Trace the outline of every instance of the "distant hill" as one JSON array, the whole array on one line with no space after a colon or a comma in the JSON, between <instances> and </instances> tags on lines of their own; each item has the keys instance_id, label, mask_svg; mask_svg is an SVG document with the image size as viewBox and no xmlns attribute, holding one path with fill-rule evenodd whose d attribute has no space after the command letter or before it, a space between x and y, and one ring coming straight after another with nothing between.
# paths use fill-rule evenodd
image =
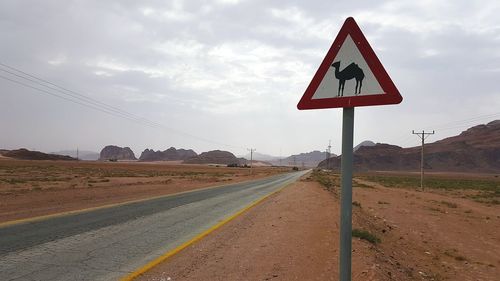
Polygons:
<instances>
[{"instance_id":1,"label":"distant hill","mask_svg":"<svg viewBox=\"0 0 500 281\"><path fill-rule=\"evenodd\" d=\"M280 158L278 157L269 155L260 153L258 152L253 152L252 158L254 159L252 160L266 161L270 161L277 160ZM250 159L251 157L250 153L247 154L240 157L247 159Z\"/></svg>"},{"instance_id":2,"label":"distant hill","mask_svg":"<svg viewBox=\"0 0 500 281\"><path fill-rule=\"evenodd\" d=\"M100 153L99 160L103 160L101 161L108 160L137 160L132 150L128 147L120 147L113 145L108 145L102 149Z\"/></svg>"},{"instance_id":3,"label":"distant hill","mask_svg":"<svg viewBox=\"0 0 500 281\"><path fill-rule=\"evenodd\" d=\"M256 160L251 161L244 158L239 158L240 160L240 165L249 165L262 167L265 166L273 166L273 164L269 162L266 161Z\"/></svg>"},{"instance_id":4,"label":"distant hill","mask_svg":"<svg viewBox=\"0 0 500 281\"><path fill-rule=\"evenodd\" d=\"M358 150L360 147L365 146L373 146L377 145L373 142L369 140L365 140L367 141L364 141L355 146L353 149L354 152Z\"/></svg>"},{"instance_id":5,"label":"distant hill","mask_svg":"<svg viewBox=\"0 0 500 281\"><path fill-rule=\"evenodd\" d=\"M235 155L228 151L214 150L215 151L204 152L196 156L190 158L183 161L183 163L190 164L221 164L226 165L235 164L239 165L244 159L237 158Z\"/></svg>"},{"instance_id":6,"label":"distant hill","mask_svg":"<svg viewBox=\"0 0 500 281\"><path fill-rule=\"evenodd\" d=\"M325 160L326 156L326 152L318 151L311 151L313 152L302 153L294 155L292 155L281 160L281 165L288 166L300 166L304 165L306 167L316 167L320 161ZM275 165L279 165L280 162L279 159L271 162ZM336 155L332 153L331 156L336 156Z\"/></svg>"},{"instance_id":7,"label":"distant hill","mask_svg":"<svg viewBox=\"0 0 500 281\"><path fill-rule=\"evenodd\" d=\"M186 150L187 149L178 149L171 147L164 151L155 151L151 149L145 149L141 154L139 161L168 161L185 160L197 156L197 153L190 149Z\"/></svg>"},{"instance_id":8,"label":"distant hill","mask_svg":"<svg viewBox=\"0 0 500 281\"><path fill-rule=\"evenodd\" d=\"M21 160L60 160L73 161L77 159L68 156L62 155L53 154L49 154L38 151L31 151L27 149L21 148L22 149L12 150L1 150L0 153L2 156Z\"/></svg>"},{"instance_id":9,"label":"distant hill","mask_svg":"<svg viewBox=\"0 0 500 281\"><path fill-rule=\"evenodd\" d=\"M98 152L82 150L78 150L78 159L80 160L93 161L98 160L100 156ZM77 158L77 151L75 150L64 150L62 151L52 152L49 154L54 154L70 156L70 157Z\"/></svg>"},{"instance_id":10,"label":"distant hill","mask_svg":"<svg viewBox=\"0 0 500 281\"><path fill-rule=\"evenodd\" d=\"M461 134L431 143L425 145L425 169L432 171L480 172L500 172L500 119L487 124L475 126L464 131ZM420 154L421 150L420 146L408 148L404 148L394 145L377 143L375 146L361 146L354 154L354 167L356 171L379 170L403 170L408 171L415 170L419 170L420 164ZM329 165L329 169L339 170L340 164L340 157L330 158ZM317 167L326 168L326 162L322 161Z\"/></svg>"}]
</instances>

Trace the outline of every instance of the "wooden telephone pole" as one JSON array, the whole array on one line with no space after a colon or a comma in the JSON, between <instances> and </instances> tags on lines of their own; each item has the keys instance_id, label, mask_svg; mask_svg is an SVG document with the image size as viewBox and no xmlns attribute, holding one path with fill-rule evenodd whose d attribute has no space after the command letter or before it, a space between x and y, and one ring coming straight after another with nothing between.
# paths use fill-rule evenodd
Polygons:
<instances>
[{"instance_id":1,"label":"wooden telephone pole","mask_svg":"<svg viewBox=\"0 0 500 281\"><path fill-rule=\"evenodd\" d=\"M329 170L330 168L329 161L330 163L331 151L331 140L329 140L329 145L327 147L325 155L326 153L326 169Z\"/></svg>"},{"instance_id":2,"label":"wooden telephone pole","mask_svg":"<svg viewBox=\"0 0 500 281\"><path fill-rule=\"evenodd\" d=\"M421 140L421 182L420 186L423 191L424 189L424 184L423 186L424 176L424 148L425 140L429 135L433 135L435 132L433 129L432 133L428 132L425 132L423 129L421 133L417 133L413 130L412 129L412 134L419 136Z\"/></svg>"},{"instance_id":3,"label":"wooden telephone pole","mask_svg":"<svg viewBox=\"0 0 500 281\"><path fill-rule=\"evenodd\" d=\"M253 166L252 161L253 163L253 152L257 151L256 150L255 148L251 148L247 150L250 151L250 157L251 155L250 159L251 157L250 162L250 173L252 176L253 171L252 170Z\"/></svg>"}]
</instances>

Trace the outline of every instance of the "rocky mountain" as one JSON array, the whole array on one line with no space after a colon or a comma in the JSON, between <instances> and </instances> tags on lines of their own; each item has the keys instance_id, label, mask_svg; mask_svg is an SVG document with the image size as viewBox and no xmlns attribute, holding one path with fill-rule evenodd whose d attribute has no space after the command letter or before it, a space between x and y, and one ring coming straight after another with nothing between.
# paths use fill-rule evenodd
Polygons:
<instances>
[{"instance_id":1,"label":"rocky mountain","mask_svg":"<svg viewBox=\"0 0 500 281\"><path fill-rule=\"evenodd\" d=\"M100 153L99 160L103 161L104 160L137 160L132 150L128 147L120 147L113 145L108 145L102 149Z\"/></svg>"},{"instance_id":2,"label":"rocky mountain","mask_svg":"<svg viewBox=\"0 0 500 281\"><path fill-rule=\"evenodd\" d=\"M175 149L174 147L170 147L170 148L164 151L155 151L151 149L145 149L141 154L139 161L168 161L185 160L197 156L197 153L190 149L189 150L183 149Z\"/></svg>"},{"instance_id":3,"label":"rocky mountain","mask_svg":"<svg viewBox=\"0 0 500 281\"><path fill-rule=\"evenodd\" d=\"M355 146L353 149L354 152L358 150L360 147L365 146L373 146L377 145L373 142L369 140L365 140L367 141L364 141Z\"/></svg>"},{"instance_id":4,"label":"rocky mountain","mask_svg":"<svg viewBox=\"0 0 500 281\"><path fill-rule=\"evenodd\" d=\"M431 143L425 145L425 169L432 171L479 172L500 172L500 119L484 125L475 126L464 131L461 134ZM378 143L374 146L361 146L354 154L354 167L356 171L379 170L394 170L417 171L420 167L420 156L421 150L420 146L407 148L403 148L398 146ZM328 168L338 170L340 166L340 157L335 157L330 159ZM322 161L317 167L326 168L327 166L326 161Z\"/></svg>"},{"instance_id":5,"label":"rocky mountain","mask_svg":"<svg viewBox=\"0 0 500 281\"><path fill-rule=\"evenodd\" d=\"M219 164L226 165L235 164L239 165L240 164L244 164L242 159L236 157L233 153L226 151L216 150L212 150L214 151L204 152L196 156L190 158L183 161L183 163L190 164Z\"/></svg>"},{"instance_id":6,"label":"rocky mountain","mask_svg":"<svg viewBox=\"0 0 500 281\"><path fill-rule=\"evenodd\" d=\"M78 154L76 150L62 150L64 151L51 152L51 154L65 155L70 157L77 158L77 153L78 155L78 159L80 160L93 161L98 160L100 156L98 152L82 150L78 150Z\"/></svg>"},{"instance_id":7,"label":"rocky mountain","mask_svg":"<svg viewBox=\"0 0 500 281\"><path fill-rule=\"evenodd\" d=\"M13 150L1 150L0 153L2 156L11 158L15 159L26 160L67 160L71 161L76 159L69 156L53 154L49 154L38 151L32 151L22 148L21 149Z\"/></svg>"}]
</instances>

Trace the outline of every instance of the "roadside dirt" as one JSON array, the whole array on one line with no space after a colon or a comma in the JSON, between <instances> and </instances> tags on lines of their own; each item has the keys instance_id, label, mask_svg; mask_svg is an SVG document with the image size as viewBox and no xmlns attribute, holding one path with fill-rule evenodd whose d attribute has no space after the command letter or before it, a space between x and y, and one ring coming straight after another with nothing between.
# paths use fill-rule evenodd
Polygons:
<instances>
[{"instance_id":1,"label":"roadside dirt","mask_svg":"<svg viewBox=\"0 0 500 281\"><path fill-rule=\"evenodd\" d=\"M29 161L0 159L0 223L8 221L88 208L192 190L210 186L222 185L260 178L283 172L284 170L275 168L265 167L255 168L251 176L249 169L196 165L176 165L161 163L146 163L128 162L124 163L60 161Z\"/></svg>"},{"instance_id":2,"label":"roadside dirt","mask_svg":"<svg viewBox=\"0 0 500 281\"><path fill-rule=\"evenodd\" d=\"M373 188L355 188L353 198L362 204L356 214L356 218L360 224L367 226L375 233L381 237L382 242L376 248L376 261L390 271L391 267L399 272L407 272L407 279L397 280L497 280L500 275L500 205L488 205L459 197L456 193L444 194L431 192L421 192L408 189L386 188L378 184L365 181L360 182Z\"/></svg>"},{"instance_id":3,"label":"roadside dirt","mask_svg":"<svg viewBox=\"0 0 500 281\"><path fill-rule=\"evenodd\" d=\"M371 182L362 181L364 188L354 187L353 206L353 228L366 230L380 239L380 243L375 244L353 237L352 275L355 280L497 280L500 275L500 210L498 205L490 206L466 199L429 192L419 192L407 189L387 188ZM336 187L331 193L316 182L303 179L271 197L201 240L141 276L139 280L338 280L338 247L339 195Z\"/></svg>"}]
</instances>

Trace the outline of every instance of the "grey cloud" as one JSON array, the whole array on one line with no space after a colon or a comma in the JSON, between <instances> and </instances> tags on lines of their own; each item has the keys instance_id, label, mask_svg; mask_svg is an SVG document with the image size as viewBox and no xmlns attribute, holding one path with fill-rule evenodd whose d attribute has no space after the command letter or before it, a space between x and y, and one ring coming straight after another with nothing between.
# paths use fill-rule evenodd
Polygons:
<instances>
[{"instance_id":1,"label":"grey cloud","mask_svg":"<svg viewBox=\"0 0 500 281\"><path fill-rule=\"evenodd\" d=\"M330 137L339 151L339 111L298 112L295 106L333 40L345 17L353 15L404 96L404 103L397 107L360 109L357 138L397 142L410 126L424 126L438 119L445 121L460 117L464 111L473 117L500 105L495 79L500 71L500 23L496 15L500 10L496 1L458 3L454 1L425 2L405 1L362 1L270 1L258 0L227 4L208 1L3 1L0 5L1 62L17 67L137 114L196 135L233 144L264 147L259 151L277 154L277 150L297 152L322 148ZM183 137L167 130L160 132L72 105L35 93L0 80L1 99L0 118L11 122L1 124L0 130L10 132L9 137L0 139L0 146L14 146L27 142L47 150L63 149L79 140L67 134L72 127L85 128L86 133L95 130L95 137L82 136L82 143L92 150L110 142L129 142L137 151L152 145L159 149L172 145L187 147L192 144L197 151L219 148L215 145ZM37 118L38 125L62 136L55 142L41 131L17 130L9 124L31 126L29 121ZM373 128L396 115L400 116L398 123L381 137ZM6 111L23 105L31 107L22 115ZM65 121L51 122L56 117L64 116ZM97 122L101 118L108 120L101 125ZM116 127L133 129L120 131Z\"/></svg>"}]
</instances>

